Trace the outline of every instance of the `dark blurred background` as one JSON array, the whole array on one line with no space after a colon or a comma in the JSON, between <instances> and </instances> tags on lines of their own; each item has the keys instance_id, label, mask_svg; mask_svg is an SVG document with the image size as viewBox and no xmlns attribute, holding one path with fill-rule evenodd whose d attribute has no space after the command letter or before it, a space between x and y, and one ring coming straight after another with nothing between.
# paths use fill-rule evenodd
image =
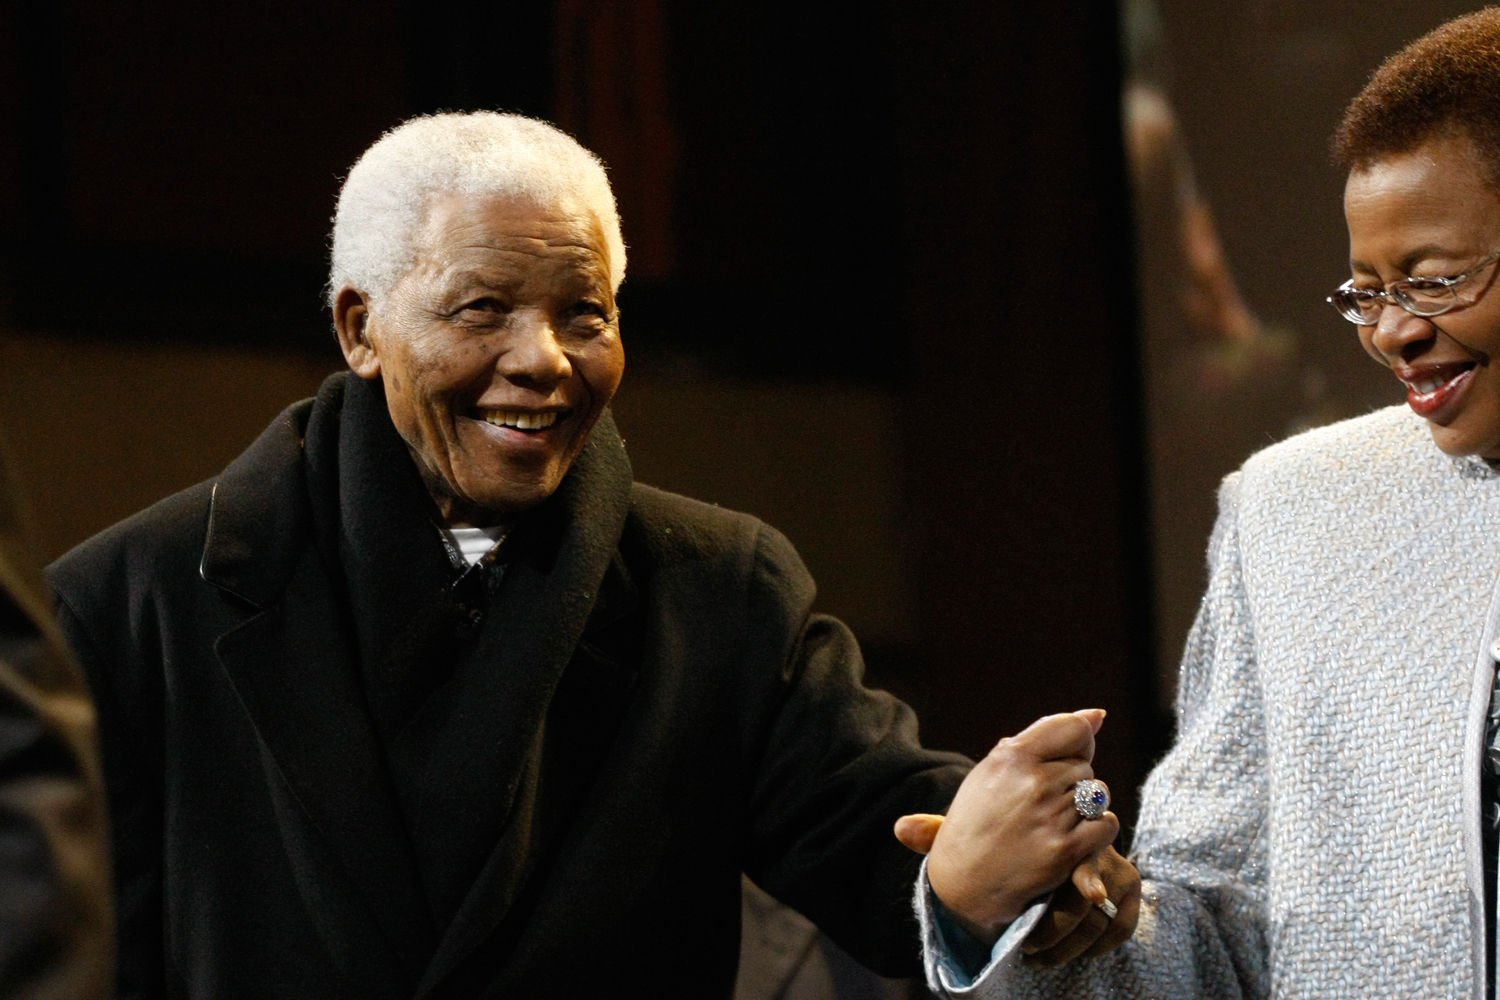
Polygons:
<instances>
[{"instance_id":1,"label":"dark blurred background","mask_svg":"<svg viewBox=\"0 0 1500 1000\"><path fill-rule=\"evenodd\" d=\"M1133 815L1132 789L1170 736L1157 679L1130 211L1120 136L1120 21L1108 3L704 3L700 0L498 3L268 0L255 4L61 0L0 6L0 220L0 420L46 558L165 494L215 473L278 411L340 365L322 302L327 224L341 172L384 129L412 113L485 106L554 119L609 163L633 255L621 303L630 370L616 407L640 479L762 516L791 535L821 583L825 608L850 620L866 645L873 677L919 708L927 741L976 754L1041 713L1099 705L1111 710L1097 765Z\"/></svg>"},{"instance_id":2,"label":"dark blurred background","mask_svg":"<svg viewBox=\"0 0 1500 1000\"><path fill-rule=\"evenodd\" d=\"M557 121L608 162L632 254L621 301L629 370L615 406L639 479L761 516L791 536L821 584L823 607L851 622L866 648L873 680L917 706L927 742L975 754L1044 713L1100 705L1111 712L1095 759L1129 830L1140 780L1171 739L1170 701L1178 651L1198 600L1216 482L1253 450L1296 430L1401 398L1321 298L1347 274L1338 177L1323 145L1343 106L1383 55L1470 5L1453 0L1372 8L1349 0L1119 0L810 3L679 0L489 2L383 0L204 5L184 0L12 0L0 12L0 424L45 559L170 492L216 473L280 410L341 366L323 300L327 225L342 172L382 131L414 113L479 107L518 111Z\"/></svg>"}]
</instances>

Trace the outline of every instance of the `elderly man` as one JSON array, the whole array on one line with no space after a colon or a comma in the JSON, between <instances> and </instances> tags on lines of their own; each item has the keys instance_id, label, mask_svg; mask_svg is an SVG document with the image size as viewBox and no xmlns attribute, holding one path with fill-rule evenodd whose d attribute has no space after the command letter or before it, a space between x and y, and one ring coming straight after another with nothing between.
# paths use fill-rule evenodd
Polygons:
<instances>
[{"instance_id":1,"label":"elderly man","mask_svg":"<svg viewBox=\"0 0 1500 1000\"><path fill-rule=\"evenodd\" d=\"M221 475L147 510L66 555L51 571L65 627L83 656L100 702L119 866L122 996L373 998L590 995L727 996L735 972L741 871L811 918L865 963L891 974L915 970L920 949L908 909L916 862L889 833L900 813L944 808L969 768L963 758L921 750L908 708L860 685L860 654L843 624L812 613L813 584L787 541L755 520L637 484L607 410L625 367L615 299L626 265L614 200L599 162L558 130L517 116L480 113L414 119L380 139L351 170L338 201L330 283L333 323L349 369L285 412ZM982 938L1114 836L1115 824L1072 818L995 892L952 915ZM1053 807L1087 770L1095 724L1071 715L1057 725ZM1018 790L994 797L995 836L1048 823ZM962 856L963 836L944 830L931 863Z\"/></svg>"},{"instance_id":2,"label":"elderly man","mask_svg":"<svg viewBox=\"0 0 1500 1000\"><path fill-rule=\"evenodd\" d=\"M7 481L5 463L0 456L0 996L63 1000L104 1000L111 995L111 914L105 808L95 743L94 718L78 668L66 654L41 598L39 570L22 540Z\"/></svg>"}]
</instances>

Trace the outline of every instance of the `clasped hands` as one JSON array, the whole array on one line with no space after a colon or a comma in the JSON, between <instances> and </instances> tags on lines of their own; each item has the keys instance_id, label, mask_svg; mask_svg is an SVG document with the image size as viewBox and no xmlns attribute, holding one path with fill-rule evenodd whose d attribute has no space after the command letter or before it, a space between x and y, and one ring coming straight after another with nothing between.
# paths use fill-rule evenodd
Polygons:
<instances>
[{"instance_id":1,"label":"clasped hands","mask_svg":"<svg viewBox=\"0 0 1500 1000\"><path fill-rule=\"evenodd\" d=\"M904 845L928 856L927 873L932 890L952 920L987 948L1038 898L1053 892L1048 910L1021 947L1033 962L1049 966L1109 952L1125 942L1134 931L1140 907L1140 877L1134 866L1112 847L1120 823L1112 811L1090 821L1074 808L1073 787L1091 776L1095 736L1103 722L1104 710L1093 709L1044 717L1015 736L1001 740L962 782L946 817L921 814L902 816L894 832ZM1107 900L1115 905L1113 918L1101 907Z\"/></svg>"}]
</instances>

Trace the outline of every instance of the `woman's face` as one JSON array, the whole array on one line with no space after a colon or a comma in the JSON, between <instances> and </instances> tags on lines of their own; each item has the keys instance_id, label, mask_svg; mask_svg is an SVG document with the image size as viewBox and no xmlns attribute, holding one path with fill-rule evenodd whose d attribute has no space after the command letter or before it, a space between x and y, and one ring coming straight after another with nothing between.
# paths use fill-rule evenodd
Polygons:
<instances>
[{"instance_id":1,"label":"woman's face","mask_svg":"<svg viewBox=\"0 0 1500 1000\"><path fill-rule=\"evenodd\" d=\"M1378 290L1406 277L1451 277L1468 271L1500 247L1500 196L1485 175L1480 158L1466 137L1431 138L1408 151L1388 156L1349 174L1343 199L1350 240L1350 266L1355 286ZM1483 267L1456 289L1459 303L1451 311L1423 319L1388 301L1375 324L1358 327L1363 347L1405 384L1408 406L1427 420L1437 446L1450 455L1474 455L1500 461L1500 289L1494 289L1500 261Z\"/></svg>"}]
</instances>

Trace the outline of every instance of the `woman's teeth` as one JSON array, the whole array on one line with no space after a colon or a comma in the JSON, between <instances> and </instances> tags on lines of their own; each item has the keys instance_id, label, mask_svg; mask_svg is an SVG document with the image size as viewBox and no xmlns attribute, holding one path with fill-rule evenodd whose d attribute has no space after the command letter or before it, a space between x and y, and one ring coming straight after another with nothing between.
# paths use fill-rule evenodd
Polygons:
<instances>
[{"instance_id":1,"label":"woman's teeth","mask_svg":"<svg viewBox=\"0 0 1500 1000\"><path fill-rule=\"evenodd\" d=\"M1472 364L1461 366L1447 366L1406 379L1405 383L1410 390L1421 396L1429 396L1473 368Z\"/></svg>"}]
</instances>

